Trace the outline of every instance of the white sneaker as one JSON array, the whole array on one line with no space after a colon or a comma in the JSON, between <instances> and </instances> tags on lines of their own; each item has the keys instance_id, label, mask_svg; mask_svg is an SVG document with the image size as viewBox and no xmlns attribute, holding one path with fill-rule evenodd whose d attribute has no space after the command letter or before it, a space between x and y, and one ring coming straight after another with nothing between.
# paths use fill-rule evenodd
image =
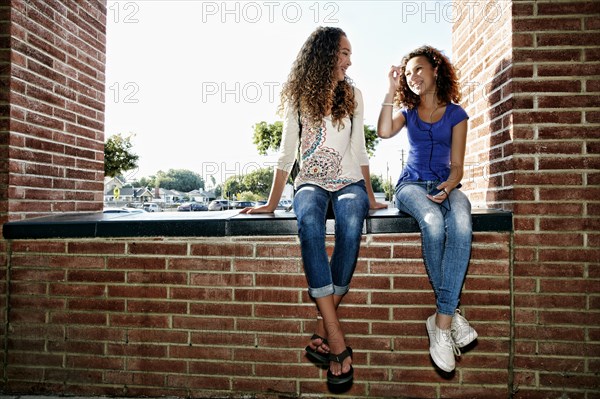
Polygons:
<instances>
[{"instance_id":1,"label":"white sneaker","mask_svg":"<svg viewBox=\"0 0 600 399\"><path fill-rule=\"evenodd\" d=\"M435 323L436 314L434 314L427 319L426 324L430 342L430 354L436 365L441 369L447 372L452 372L455 368L455 355L460 357L460 351L454 342L451 336L451 330L443 330L437 327Z\"/></svg>"},{"instance_id":2,"label":"white sneaker","mask_svg":"<svg viewBox=\"0 0 600 399\"><path fill-rule=\"evenodd\" d=\"M472 328L467 320L461 314L460 310L457 309L452 319L451 326L451 335L454 342L457 347L462 348L468 345L475 340L478 336L477 332Z\"/></svg>"}]
</instances>

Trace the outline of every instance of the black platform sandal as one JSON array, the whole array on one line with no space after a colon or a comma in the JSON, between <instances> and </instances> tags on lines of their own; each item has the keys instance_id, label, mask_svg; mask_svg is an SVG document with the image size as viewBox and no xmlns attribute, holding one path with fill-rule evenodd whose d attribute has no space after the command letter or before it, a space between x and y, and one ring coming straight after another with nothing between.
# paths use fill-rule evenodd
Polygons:
<instances>
[{"instance_id":1,"label":"black platform sandal","mask_svg":"<svg viewBox=\"0 0 600 399\"><path fill-rule=\"evenodd\" d=\"M320 364L325 364L329 363L329 354L327 353L320 352L316 349L311 348L310 346L306 346L305 350L308 357L312 360ZM321 345L318 345L317 348L324 344L327 345L327 339L322 337L317 334L313 334L310 340L312 341L316 339L321 339L322 342Z\"/></svg>"},{"instance_id":2,"label":"black platform sandal","mask_svg":"<svg viewBox=\"0 0 600 399\"><path fill-rule=\"evenodd\" d=\"M354 367L350 366L350 370L347 372L337 376L332 374L330 370L328 370L327 375L327 379L328 383L335 385L344 384L353 380L353 368ZM351 347L346 347L346 350L341 353L337 355L331 354L329 356L329 361L337 362L342 366L344 360L348 357L352 358L352 351Z\"/></svg>"}]
</instances>

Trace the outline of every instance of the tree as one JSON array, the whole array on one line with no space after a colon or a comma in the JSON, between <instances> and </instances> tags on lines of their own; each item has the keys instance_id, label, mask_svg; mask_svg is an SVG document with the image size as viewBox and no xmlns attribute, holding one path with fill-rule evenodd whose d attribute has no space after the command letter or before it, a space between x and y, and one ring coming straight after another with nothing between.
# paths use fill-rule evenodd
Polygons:
<instances>
[{"instance_id":1,"label":"tree","mask_svg":"<svg viewBox=\"0 0 600 399\"><path fill-rule=\"evenodd\" d=\"M223 184L222 194L225 198L232 199L242 192L247 190L243 183L241 176L230 176Z\"/></svg>"},{"instance_id":2,"label":"tree","mask_svg":"<svg viewBox=\"0 0 600 399\"><path fill-rule=\"evenodd\" d=\"M254 125L254 131L253 142L257 147L259 155L266 155L269 149L276 151L279 149L281 143L283 123L281 121L277 121L272 124L268 124L262 121Z\"/></svg>"},{"instance_id":3,"label":"tree","mask_svg":"<svg viewBox=\"0 0 600 399\"><path fill-rule=\"evenodd\" d=\"M371 182L374 192L385 192L385 201L392 201L395 191L395 187L390 180L386 181L381 177L377 175L371 175Z\"/></svg>"},{"instance_id":4,"label":"tree","mask_svg":"<svg viewBox=\"0 0 600 399\"><path fill-rule=\"evenodd\" d=\"M251 202L257 201L262 198L260 196L250 191L243 191L245 192L241 192L237 197L238 200L243 201L253 201Z\"/></svg>"},{"instance_id":5,"label":"tree","mask_svg":"<svg viewBox=\"0 0 600 399\"><path fill-rule=\"evenodd\" d=\"M190 170L182 169L170 169L168 172L158 171L155 179L154 180L154 186L170 190L175 190L183 192L188 192L199 189L205 189L205 184L204 179L197 173Z\"/></svg>"},{"instance_id":6,"label":"tree","mask_svg":"<svg viewBox=\"0 0 600 399\"><path fill-rule=\"evenodd\" d=\"M243 186L249 191L257 195L262 198L267 198L269 194L272 185L273 179L273 167L265 168L258 169L242 177Z\"/></svg>"},{"instance_id":7,"label":"tree","mask_svg":"<svg viewBox=\"0 0 600 399\"><path fill-rule=\"evenodd\" d=\"M214 189L214 193L216 198L220 198L222 194L223 188L221 184L218 184Z\"/></svg>"},{"instance_id":8,"label":"tree","mask_svg":"<svg viewBox=\"0 0 600 399\"><path fill-rule=\"evenodd\" d=\"M267 198L271 189L273 178L273 167L261 168L253 171L243 176L232 176L225 181L223 185L223 196L230 199L234 198L239 199L241 195L246 195L248 198L248 193L252 193L259 198Z\"/></svg>"},{"instance_id":9,"label":"tree","mask_svg":"<svg viewBox=\"0 0 600 399\"><path fill-rule=\"evenodd\" d=\"M384 184L383 180L380 176L371 174L370 178L371 180L371 184L374 192L383 192L384 190Z\"/></svg>"},{"instance_id":10,"label":"tree","mask_svg":"<svg viewBox=\"0 0 600 399\"><path fill-rule=\"evenodd\" d=\"M366 148L369 158L373 156L375 152L375 148L380 140L377 135L376 129L372 126L364 125L365 141Z\"/></svg>"},{"instance_id":11,"label":"tree","mask_svg":"<svg viewBox=\"0 0 600 399\"><path fill-rule=\"evenodd\" d=\"M383 191L384 191L386 195L385 199L387 200L385 201L392 201L394 197L395 193L395 184L393 184L391 180L389 180L384 182L383 187Z\"/></svg>"},{"instance_id":12,"label":"tree","mask_svg":"<svg viewBox=\"0 0 600 399\"><path fill-rule=\"evenodd\" d=\"M155 176L152 176L148 177L143 177L138 180L133 182L132 185L135 187L155 187L155 182L156 178Z\"/></svg>"},{"instance_id":13,"label":"tree","mask_svg":"<svg viewBox=\"0 0 600 399\"><path fill-rule=\"evenodd\" d=\"M131 139L135 135L131 134L125 137L120 134L116 134L108 138L105 144L104 151L104 166L105 176L114 177L122 174L124 172L136 168L139 157L131 151L132 146Z\"/></svg>"},{"instance_id":14,"label":"tree","mask_svg":"<svg viewBox=\"0 0 600 399\"><path fill-rule=\"evenodd\" d=\"M253 138L253 142L257 147L258 153L261 155L266 155L269 150L278 151L281 144L283 123L279 121L269 124L263 121L261 121L253 126L254 130ZM365 142L368 155L371 157L374 155L375 148L380 140L377 136L376 130L373 126L364 125Z\"/></svg>"}]
</instances>

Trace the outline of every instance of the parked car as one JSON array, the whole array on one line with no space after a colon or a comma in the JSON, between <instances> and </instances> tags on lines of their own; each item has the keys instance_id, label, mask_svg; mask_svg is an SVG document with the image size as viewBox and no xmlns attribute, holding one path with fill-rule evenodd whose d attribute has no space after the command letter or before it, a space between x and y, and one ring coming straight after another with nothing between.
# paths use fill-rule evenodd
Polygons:
<instances>
[{"instance_id":1,"label":"parked car","mask_svg":"<svg viewBox=\"0 0 600 399\"><path fill-rule=\"evenodd\" d=\"M276 209L281 210L286 210L292 206L292 200L284 199L282 200L280 200Z\"/></svg>"},{"instance_id":2,"label":"parked car","mask_svg":"<svg viewBox=\"0 0 600 399\"><path fill-rule=\"evenodd\" d=\"M103 213L143 213L147 212L144 209L128 207L106 207L103 209Z\"/></svg>"},{"instance_id":3,"label":"parked car","mask_svg":"<svg viewBox=\"0 0 600 399\"><path fill-rule=\"evenodd\" d=\"M162 212L162 209L158 204L154 203L144 203L142 208L148 212Z\"/></svg>"},{"instance_id":4,"label":"parked car","mask_svg":"<svg viewBox=\"0 0 600 399\"><path fill-rule=\"evenodd\" d=\"M207 211L208 207L204 204L196 202L187 202L178 206L177 211L189 211L193 212L196 211Z\"/></svg>"},{"instance_id":5,"label":"parked car","mask_svg":"<svg viewBox=\"0 0 600 399\"><path fill-rule=\"evenodd\" d=\"M255 206L255 203L251 201L235 201L231 202L231 208L234 209L242 209L247 207L251 207Z\"/></svg>"},{"instance_id":6,"label":"parked car","mask_svg":"<svg viewBox=\"0 0 600 399\"><path fill-rule=\"evenodd\" d=\"M217 211L226 210L231 208L230 202L227 200L214 200L209 203L208 208L209 211Z\"/></svg>"}]
</instances>

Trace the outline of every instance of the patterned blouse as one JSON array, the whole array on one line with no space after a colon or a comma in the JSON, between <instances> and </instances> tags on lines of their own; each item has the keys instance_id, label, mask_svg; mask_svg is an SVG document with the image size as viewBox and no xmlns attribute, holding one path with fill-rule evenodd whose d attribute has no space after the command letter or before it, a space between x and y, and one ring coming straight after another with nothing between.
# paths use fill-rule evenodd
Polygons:
<instances>
[{"instance_id":1,"label":"patterned blouse","mask_svg":"<svg viewBox=\"0 0 600 399\"><path fill-rule=\"evenodd\" d=\"M354 92L357 105L355 109L352 121L347 117L343 119L344 128L338 130L338 126L333 126L330 116L325 116L319 125L311 126L305 118L301 118L302 128L300 156L300 171L294 183L296 188L303 184L311 184L319 186L329 191L336 191L348 185L364 179L362 173L361 166L370 164L365 143L363 113L364 106L361 92L355 88ZM293 166L298 151L299 128L298 111L291 107L285 107L280 155L278 161L277 168L289 173Z\"/></svg>"}]
</instances>

